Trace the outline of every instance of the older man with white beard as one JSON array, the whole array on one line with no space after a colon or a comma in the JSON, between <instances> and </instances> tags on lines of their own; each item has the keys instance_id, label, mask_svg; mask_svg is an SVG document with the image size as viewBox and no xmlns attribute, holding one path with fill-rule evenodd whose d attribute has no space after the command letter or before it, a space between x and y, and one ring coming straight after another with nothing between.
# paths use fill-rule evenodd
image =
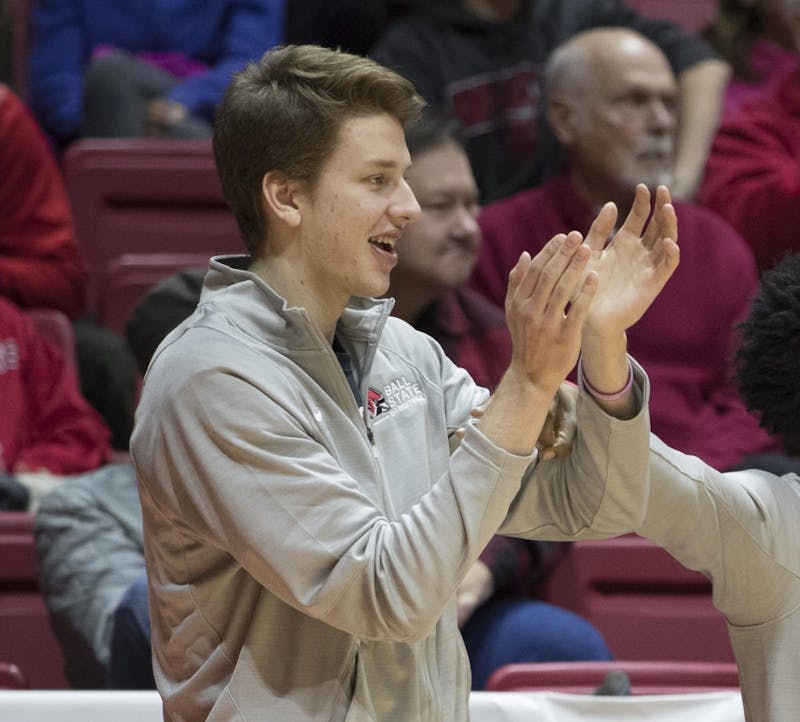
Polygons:
<instances>
[{"instance_id":1,"label":"older man with white beard","mask_svg":"<svg viewBox=\"0 0 800 722\"><path fill-rule=\"evenodd\" d=\"M600 206L613 200L624 219L633 200L636 183L643 182L654 191L658 184L670 185L673 171L678 92L675 77L662 51L644 36L624 28L598 28L575 35L551 54L546 73L546 109L548 122L563 151L564 172L550 182L485 207L479 217L484 239L472 286L501 306L508 273L523 250L535 253L559 229L571 228L585 233ZM744 318L759 281L754 260L746 243L726 222L704 208L685 202L676 202L682 261L668 285L639 322L628 331L629 350L648 370L652 384L651 407L652 430L670 445L719 469L761 467L779 474L797 470L798 462L784 455L782 445L759 427L755 418L747 412L732 382L731 351L734 347L736 325Z\"/></svg>"}]
</instances>

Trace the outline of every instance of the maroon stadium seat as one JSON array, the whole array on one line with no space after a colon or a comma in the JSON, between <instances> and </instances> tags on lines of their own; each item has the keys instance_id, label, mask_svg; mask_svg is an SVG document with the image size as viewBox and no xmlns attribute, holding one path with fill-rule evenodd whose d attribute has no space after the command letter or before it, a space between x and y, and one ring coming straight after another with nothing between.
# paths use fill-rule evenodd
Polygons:
<instances>
[{"instance_id":1,"label":"maroon stadium seat","mask_svg":"<svg viewBox=\"0 0 800 722\"><path fill-rule=\"evenodd\" d=\"M665 551L645 539L632 534L608 540L574 542L544 583L541 595L544 600L575 611L600 629L616 659L637 660L735 661L723 615L713 607L710 582L700 573L687 570Z\"/></svg>"},{"instance_id":2,"label":"maroon stadium seat","mask_svg":"<svg viewBox=\"0 0 800 722\"><path fill-rule=\"evenodd\" d=\"M550 663L524 663L507 665L495 671L487 682L487 691L524 691L545 690L584 694L593 693L610 671L623 670L630 680L632 694L667 694L714 691L739 688L737 666L731 662L639 661L554 662Z\"/></svg>"},{"instance_id":3,"label":"maroon stadium seat","mask_svg":"<svg viewBox=\"0 0 800 722\"><path fill-rule=\"evenodd\" d=\"M27 684L34 689L68 689L63 669L64 665L60 647L50 627L48 614L44 601L39 592L33 533L34 516L26 512L0 512L0 659L12 662L22 670Z\"/></svg>"},{"instance_id":4,"label":"maroon stadium seat","mask_svg":"<svg viewBox=\"0 0 800 722\"><path fill-rule=\"evenodd\" d=\"M690 32L698 34L712 19L716 10L717 0L627 0L627 4L634 8L643 15L664 18L674 21Z\"/></svg>"},{"instance_id":5,"label":"maroon stadium seat","mask_svg":"<svg viewBox=\"0 0 800 722\"><path fill-rule=\"evenodd\" d=\"M100 323L121 333L129 311L146 289L160 279L188 265L206 265L210 256L244 252L235 221L223 200L209 142L154 139L85 139L72 144L63 156L64 177L74 214L78 239L90 273L89 301L91 310Z\"/></svg>"}]
</instances>

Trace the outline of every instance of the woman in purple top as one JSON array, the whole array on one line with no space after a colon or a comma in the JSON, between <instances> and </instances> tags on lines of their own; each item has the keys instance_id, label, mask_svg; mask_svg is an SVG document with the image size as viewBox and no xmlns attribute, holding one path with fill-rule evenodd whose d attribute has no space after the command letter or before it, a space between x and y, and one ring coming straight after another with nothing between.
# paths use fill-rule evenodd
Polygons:
<instances>
[{"instance_id":1,"label":"woman in purple top","mask_svg":"<svg viewBox=\"0 0 800 722\"><path fill-rule=\"evenodd\" d=\"M46 130L62 145L81 136L135 136L208 137L214 112L233 72L283 40L285 0L114 0L38 0L31 20L34 34L30 66L31 103Z\"/></svg>"}]
</instances>

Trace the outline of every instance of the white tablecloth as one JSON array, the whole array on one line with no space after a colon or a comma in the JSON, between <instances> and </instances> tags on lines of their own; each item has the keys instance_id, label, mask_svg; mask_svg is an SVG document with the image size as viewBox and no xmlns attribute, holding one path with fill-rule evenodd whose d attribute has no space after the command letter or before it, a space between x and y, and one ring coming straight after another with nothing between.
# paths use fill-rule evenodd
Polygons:
<instances>
[{"instance_id":1,"label":"white tablecloth","mask_svg":"<svg viewBox=\"0 0 800 722\"><path fill-rule=\"evenodd\" d=\"M606 697L548 692L493 692L473 693L470 700L471 722L629 722L644 720L648 722L745 722L740 694L737 690L711 693L653 696Z\"/></svg>"},{"instance_id":2,"label":"white tablecloth","mask_svg":"<svg viewBox=\"0 0 800 722\"><path fill-rule=\"evenodd\" d=\"M621 722L644 720L648 722L744 722L739 692L724 692L660 696L600 697L543 692L479 692L472 694L470 700L471 722ZM0 694L0 721L5 722L162 722L160 697L154 692L50 691L20 691L2 690Z\"/></svg>"}]
</instances>

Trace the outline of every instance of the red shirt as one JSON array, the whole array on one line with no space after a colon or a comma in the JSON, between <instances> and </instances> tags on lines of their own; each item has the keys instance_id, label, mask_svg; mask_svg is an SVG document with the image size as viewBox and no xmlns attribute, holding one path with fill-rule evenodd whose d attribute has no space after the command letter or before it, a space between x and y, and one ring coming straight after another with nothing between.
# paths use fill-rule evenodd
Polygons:
<instances>
[{"instance_id":1,"label":"red shirt","mask_svg":"<svg viewBox=\"0 0 800 722\"><path fill-rule=\"evenodd\" d=\"M800 250L800 236L797 229L797 208L800 201L800 70L788 76L776 94L746 105L719 127L707 164L705 177L698 194L698 201L712 209L728 221L745 239L754 253L760 268L770 268L787 252Z\"/></svg>"},{"instance_id":2,"label":"red shirt","mask_svg":"<svg viewBox=\"0 0 800 722\"><path fill-rule=\"evenodd\" d=\"M746 455L782 450L780 443L761 429L756 418L747 411L734 385L732 357L737 345L735 326L745 317L759 281L751 250L729 225L705 208L689 203L675 202L681 251L680 265L641 320L628 331L628 346L632 355L645 367L651 382L650 417L653 432L674 448L699 457L713 467L724 470L740 462ZM575 229L586 234L596 212L575 192L566 176L485 207L478 220L485 236L472 285L495 303L504 299L509 272L524 249L536 254L553 235Z\"/></svg>"},{"instance_id":3,"label":"red shirt","mask_svg":"<svg viewBox=\"0 0 800 722\"><path fill-rule=\"evenodd\" d=\"M0 398L3 404L3 412L0 416L0 471L33 471L44 469L61 476L93 470L105 462L109 454L110 433L101 417L88 404L81 395L73 367L65 363L44 338L38 335L29 319L12 304L0 297Z\"/></svg>"},{"instance_id":4,"label":"red shirt","mask_svg":"<svg viewBox=\"0 0 800 722\"><path fill-rule=\"evenodd\" d=\"M75 238L72 215L59 169L35 120L20 99L4 86L0 85L0 220L0 293L22 308L39 307L56 308L74 319L85 310L88 275L80 256Z\"/></svg>"}]
</instances>

